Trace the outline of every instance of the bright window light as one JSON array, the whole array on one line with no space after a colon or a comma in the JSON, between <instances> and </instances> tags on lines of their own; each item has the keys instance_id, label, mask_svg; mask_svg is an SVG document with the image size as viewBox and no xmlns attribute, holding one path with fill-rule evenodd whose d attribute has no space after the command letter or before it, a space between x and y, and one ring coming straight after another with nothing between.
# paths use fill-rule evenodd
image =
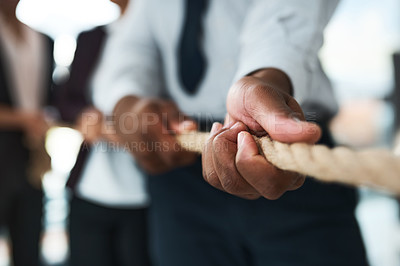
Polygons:
<instances>
[{"instance_id":1,"label":"bright window light","mask_svg":"<svg viewBox=\"0 0 400 266\"><path fill-rule=\"evenodd\" d=\"M20 20L26 24L55 38L60 35L70 35L75 36L80 32L98 25L107 24L118 18L119 14L119 10L117 6L108 0L21 0L17 10L17 15Z\"/></svg>"}]
</instances>

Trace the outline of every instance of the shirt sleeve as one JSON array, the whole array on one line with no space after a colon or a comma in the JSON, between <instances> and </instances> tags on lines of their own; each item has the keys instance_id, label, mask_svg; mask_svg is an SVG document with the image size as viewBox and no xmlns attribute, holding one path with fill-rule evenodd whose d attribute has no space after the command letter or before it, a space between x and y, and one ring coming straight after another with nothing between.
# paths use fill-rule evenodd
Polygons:
<instances>
[{"instance_id":1,"label":"shirt sleeve","mask_svg":"<svg viewBox=\"0 0 400 266\"><path fill-rule=\"evenodd\" d=\"M241 46L238 70L235 77L235 81L250 73L263 68L276 68L286 73L290 79L293 87L295 98L301 101L306 98L308 94L308 90L314 69L319 67L318 53L323 43L323 33L324 29L334 12L339 0L272 0L268 1L262 0L254 0L246 16L240 39Z\"/></svg>"},{"instance_id":2,"label":"shirt sleeve","mask_svg":"<svg viewBox=\"0 0 400 266\"><path fill-rule=\"evenodd\" d=\"M160 95L162 91L162 76L160 67L161 63L159 51L153 38L149 17L151 13L148 0L135 0L134 3L129 5L127 12L118 24L117 27L107 41L104 48L104 52L92 83L93 89L93 100L96 107L106 114L111 114L115 106L121 98L130 95L134 95L140 97L156 97Z\"/></svg>"}]
</instances>

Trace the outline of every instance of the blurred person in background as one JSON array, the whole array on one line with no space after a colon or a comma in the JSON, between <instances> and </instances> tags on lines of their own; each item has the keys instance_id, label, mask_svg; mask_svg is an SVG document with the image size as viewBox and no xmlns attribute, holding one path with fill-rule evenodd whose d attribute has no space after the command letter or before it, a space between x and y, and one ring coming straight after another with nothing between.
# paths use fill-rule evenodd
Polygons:
<instances>
[{"instance_id":1,"label":"blurred person in background","mask_svg":"<svg viewBox=\"0 0 400 266\"><path fill-rule=\"evenodd\" d=\"M43 193L41 187L41 176L33 174L31 160L42 160L34 151L38 144L44 151L44 139L48 128L43 109L50 101L53 65L53 43L51 39L21 23L16 16L16 10L19 0L0 0L0 224L8 229L12 249L13 265L20 266L39 265L39 243L42 226L42 203Z\"/></svg>"},{"instance_id":2,"label":"blurred person in background","mask_svg":"<svg viewBox=\"0 0 400 266\"><path fill-rule=\"evenodd\" d=\"M139 143L148 145L145 150L130 146L134 158L149 174L149 189L152 202L149 213L151 253L155 264L164 266L245 265L304 266L317 265L367 265L365 252L354 212L357 201L355 190L343 186L320 183L291 172L282 171L269 164L260 154L250 133L262 135L269 134L274 139L285 142L302 142L315 143L321 136L321 130L317 125L307 122L299 104L322 126L327 124L336 111L337 107L329 81L323 72L318 57L318 52L323 42L323 32L339 1L315 0L250 0L244 1L212 0L136 0L134 9L130 10L120 31L111 40L99 69L107 70L95 84L94 101L106 113L113 113L121 141L129 145ZM209 131L211 122L223 121L228 113L225 125L215 123L202 156L203 162L193 154L179 148L175 133L179 134L188 122L185 114L197 121L200 129ZM320 142L332 146L329 136L325 130ZM127 133L126 129L134 126L140 129ZM176 105L170 104L171 98Z\"/></svg>"},{"instance_id":3,"label":"blurred person in background","mask_svg":"<svg viewBox=\"0 0 400 266\"><path fill-rule=\"evenodd\" d=\"M111 266L126 265L145 266L150 264L147 249L146 209L149 203L149 198L147 194L143 175L130 155L118 147L118 141L111 125L99 110L94 107L91 98L92 79L105 73L96 71L96 67L101 58L103 47L107 45L107 41L118 29L120 20L111 24L94 28L79 35L74 60L71 66L71 71L69 80L58 88L57 105L63 120L76 125L83 134L85 139L67 184L73 193L70 206L70 263L74 266L82 265ZM128 5L129 0L113 0L120 8L122 16Z\"/></svg>"}]
</instances>

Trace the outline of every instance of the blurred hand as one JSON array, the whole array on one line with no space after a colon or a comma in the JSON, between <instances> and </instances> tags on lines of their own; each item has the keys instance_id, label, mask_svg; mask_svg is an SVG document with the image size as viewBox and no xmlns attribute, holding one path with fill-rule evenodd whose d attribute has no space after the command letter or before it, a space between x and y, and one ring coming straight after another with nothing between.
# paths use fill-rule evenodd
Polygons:
<instances>
[{"instance_id":1,"label":"blurred hand","mask_svg":"<svg viewBox=\"0 0 400 266\"><path fill-rule=\"evenodd\" d=\"M46 121L44 114L40 112L27 112L23 111L18 114L22 128L25 133L29 139L41 141L44 140L44 139L49 128L49 126L47 122Z\"/></svg>"},{"instance_id":2,"label":"blurred hand","mask_svg":"<svg viewBox=\"0 0 400 266\"><path fill-rule=\"evenodd\" d=\"M176 135L185 131L197 129L196 123L182 114L174 103L170 101L159 100L141 99L130 96L122 99L117 106L115 110L116 117L119 125L117 131L124 144L129 146L131 152L141 167L147 172L151 174L159 174L173 169L191 164L195 161L197 154L182 149L176 139Z\"/></svg>"},{"instance_id":3,"label":"blurred hand","mask_svg":"<svg viewBox=\"0 0 400 266\"><path fill-rule=\"evenodd\" d=\"M86 142L92 144L100 140L104 140L110 142L117 143L118 145L119 139L115 130L114 125L110 124L106 122L103 115L99 110L94 107L89 107L83 111L80 117L77 121L77 129L82 133L84 138Z\"/></svg>"},{"instance_id":4,"label":"blurred hand","mask_svg":"<svg viewBox=\"0 0 400 266\"><path fill-rule=\"evenodd\" d=\"M259 136L268 134L272 139L287 143L300 142L313 143L317 142L321 134L320 128L315 124L306 122L299 104L290 96L291 88L290 82L284 73L274 69L269 69L257 73L252 76L244 77L233 85L229 92L227 99L227 106L228 112L224 128L221 124L215 123L203 153L203 175L206 181L215 187L232 194L249 199L255 199L261 196L270 199L277 199L287 191L297 189L304 183L305 177L296 173L279 170L268 162L263 156L259 154L258 148L251 134L255 134Z\"/></svg>"},{"instance_id":5,"label":"blurred hand","mask_svg":"<svg viewBox=\"0 0 400 266\"><path fill-rule=\"evenodd\" d=\"M78 119L76 124L77 130L81 132L83 136L85 141L92 144L100 139L102 135L103 121L103 116L101 112L95 108L93 107L89 107L82 112L80 117Z\"/></svg>"}]
</instances>

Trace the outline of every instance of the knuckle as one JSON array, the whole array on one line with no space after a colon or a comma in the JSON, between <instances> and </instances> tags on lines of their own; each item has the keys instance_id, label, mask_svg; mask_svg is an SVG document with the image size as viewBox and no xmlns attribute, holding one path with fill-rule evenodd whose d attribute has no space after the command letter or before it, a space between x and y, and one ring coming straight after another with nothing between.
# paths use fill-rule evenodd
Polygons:
<instances>
[{"instance_id":1,"label":"knuckle","mask_svg":"<svg viewBox=\"0 0 400 266\"><path fill-rule=\"evenodd\" d=\"M285 192L275 191L270 191L267 193L263 193L262 195L263 197L268 199L271 200L276 200L280 198L284 193Z\"/></svg>"},{"instance_id":2,"label":"knuckle","mask_svg":"<svg viewBox=\"0 0 400 266\"><path fill-rule=\"evenodd\" d=\"M245 91L252 89L253 85L252 85L255 79L253 77L249 76L246 76L237 81L237 83L235 85L242 90L247 90Z\"/></svg>"},{"instance_id":3,"label":"knuckle","mask_svg":"<svg viewBox=\"0 0 400 266\"><path fill-rule=\"evenodd\" d=\"M226 141L226 140L222 133L217 135L216 135L214 139L212 141L213 146L215 146Z\"/></svg>"},{"instance_id":4,"label":"knuckle","mask_svg":"<svg viewBox=\"0 0 400 266\"><path fill-rule=\"evenodd\" d=\"M217 155L221 154L225 149L223 148L227 147L227 140L223 134L223 133L218 135L213 139L212 144L212 148L214 152L215 155Z\"/></svg>"},{"instance_id":5,"label":"knuckle","mask_svg":"<svg viewBox=\"0 0 400 266\"><path fill-rule=\"evenodd\" d=\"M271 183L267 186L263 186L263 188L259 189L260 192L262 196L268 199L273 200L279 199L286 191L286 190L282 185L280 182L271 180L269 183Z\"/></svg>"},{"instance_id":6,"label":"knuckle","mask_svg":"<svg viewBox=\"0 0 400 266\"><path fill-rule=\"evenodd\" d=\"M214 171L216 170L213 170L205 174L205 180L211 185L215 187L220 187L220 181L218 176L216 172Z\"/></svg>"},{"instance_id":7,"label":"knuckle","mask_svg":"<svg viewBox=\"0 0 400 266\"><path fill-rule=\"evenodd\" d=\"M238 189L238 183L237 179L230 175L223 175L225 176L221 177L221 184L224 189L228 192L233 193L237 191Z\"/></svg>"},{"instance_id":8,"label":"knuckle","mask_svg":"<svg viewBox=\"0 0 400 266\"><path fill-rule=\"evenodd\" d=\"M292 186L292 190L298 189L298 188L302 187L305 182L306 178L304 175L298 175L296 180Z\"/></svg>"},{"instance_id":9,"label":"knuckle","mask_svg":"<svg viewBox=\"0 0 400 266\"><path fill-rule=\"evenodd\" d=\"M216 188L220 188L221 186L217 177L211 177L213 178L209 178L207 182L212 186Z\"/></svg>"},{"instance_id":10,"label":"knuckle","mask_svg":"<svg viewBox=\"0 0 400 266\"><path fill-rule=\"evenodd\" d=\"M205 174L206 180L208 181L215 178L216 176L217 178L217 174L215 170L214 169L210 171Z\"/></svg>"},{"instance_id":11,"label":"knuckle","mask_svg":"<svg viewBox=\"0 0 400 266\"><path fill-rule=\"evenodd\" d=\"M254 79L248 81L244 84L245 90L246 88L245 93L246 98L253 99L259 97L264 94L266 90L268 90L269 87L268 87L263 84L258 83L260 82L254 82ZM249 105L248 107L250 107Z\"/></svg>"}]
</instances>

